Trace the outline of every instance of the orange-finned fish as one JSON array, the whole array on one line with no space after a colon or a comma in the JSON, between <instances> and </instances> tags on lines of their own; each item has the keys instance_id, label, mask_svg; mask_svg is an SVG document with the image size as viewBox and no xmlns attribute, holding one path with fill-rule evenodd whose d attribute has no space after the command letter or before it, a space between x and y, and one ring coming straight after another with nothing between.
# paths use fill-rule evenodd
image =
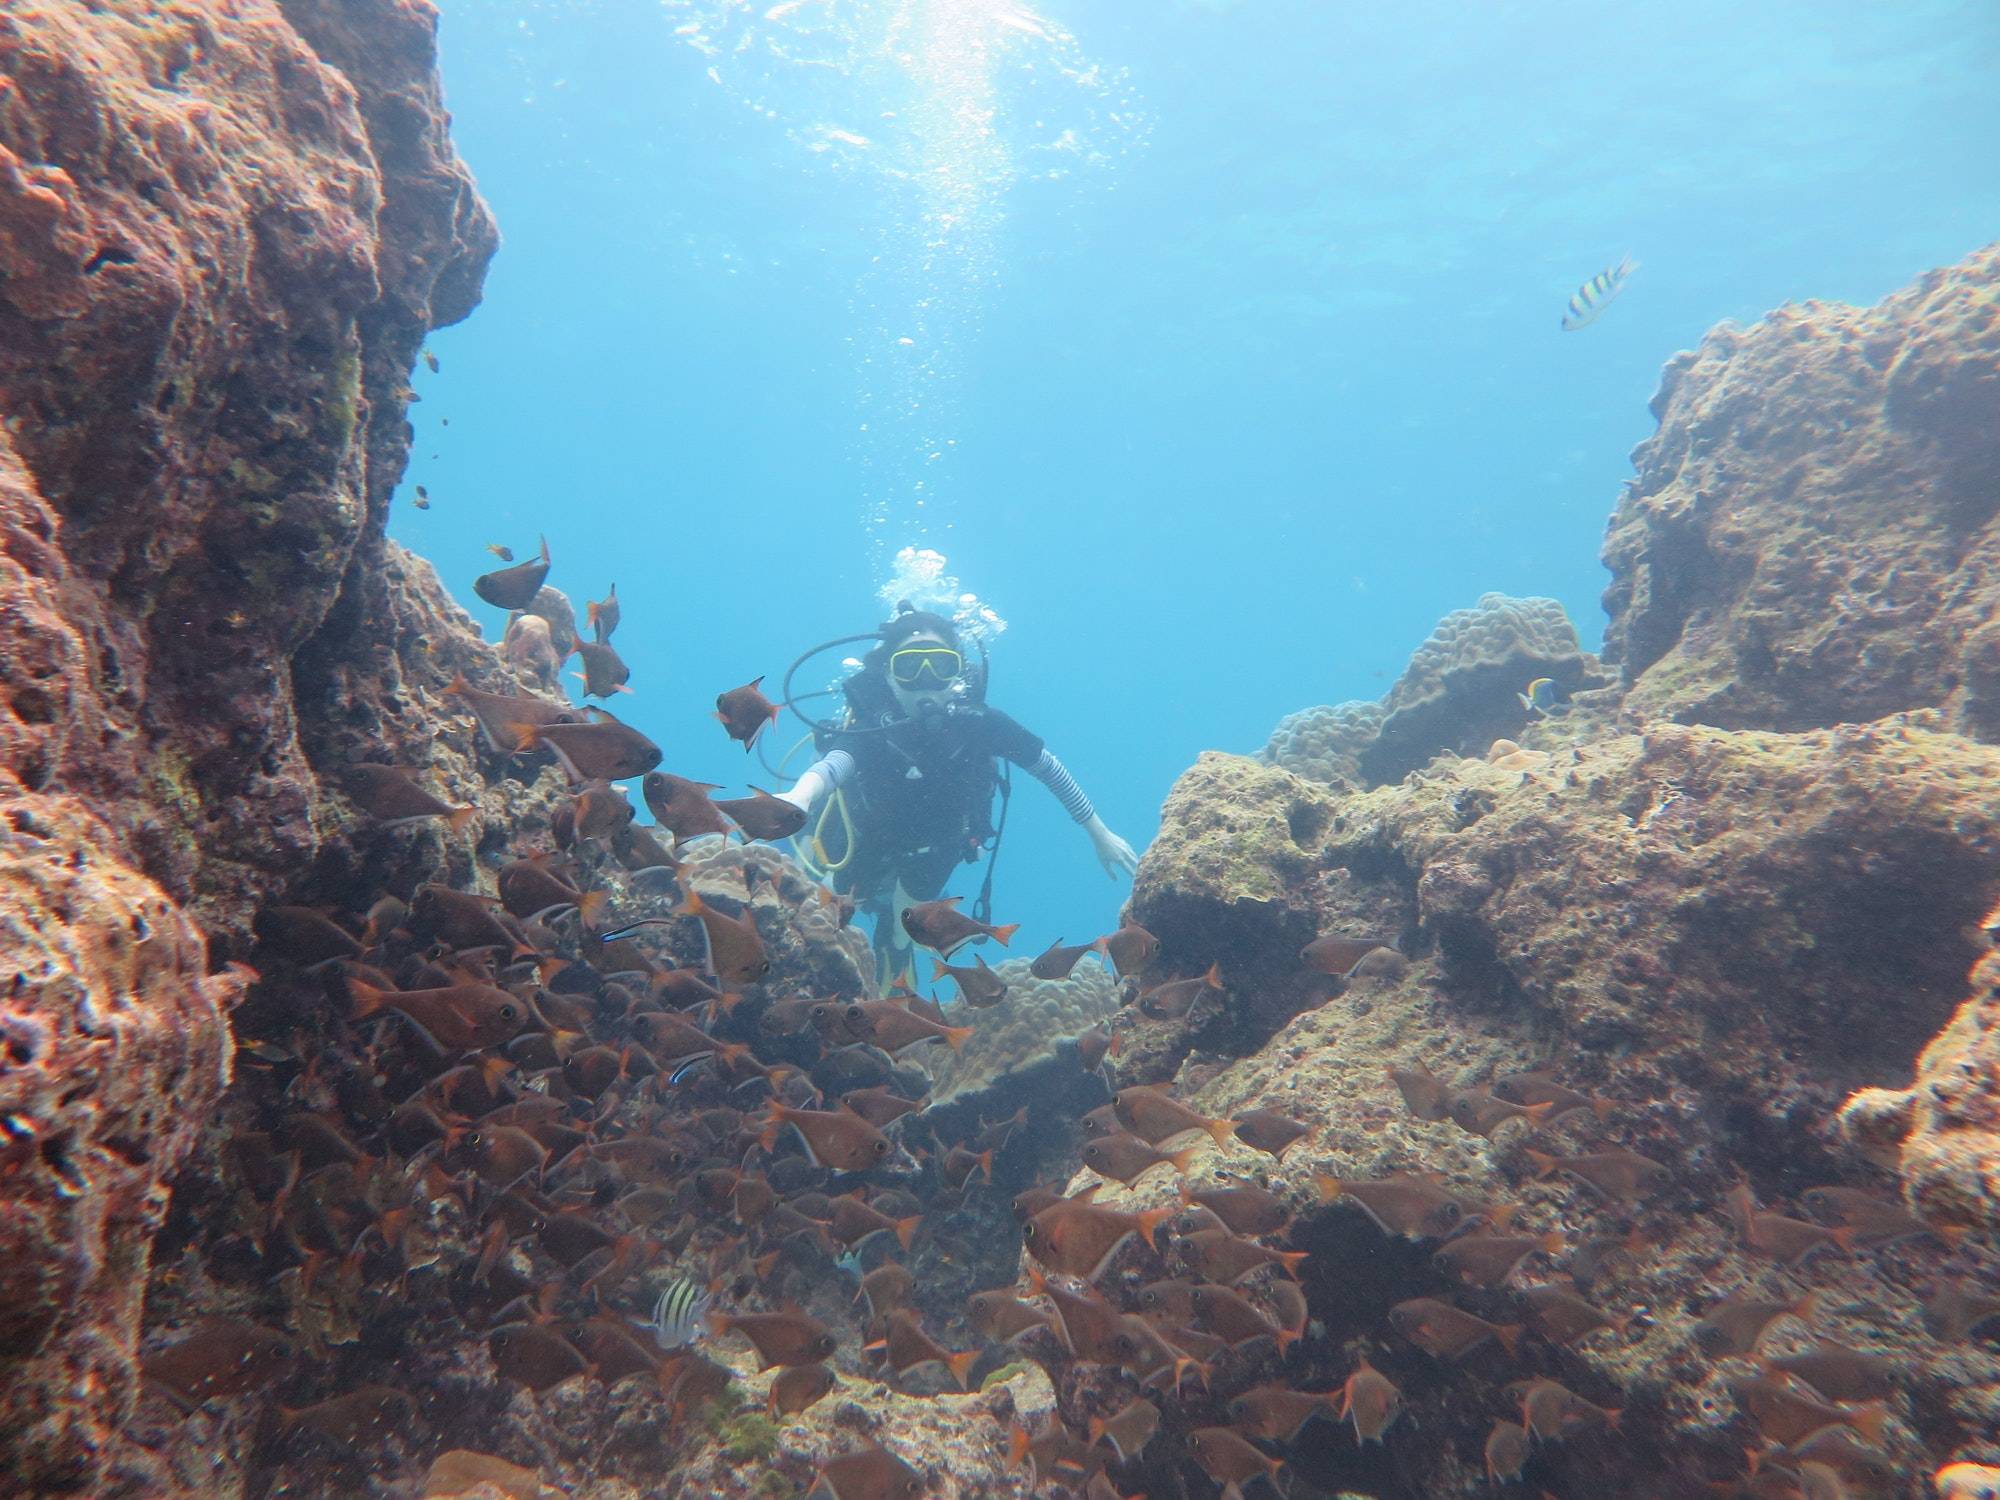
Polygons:
<instances>
[{"instance_id":1,"label":"orange-finned fish","mask_svg":"<svg viewBox=\"0 0 2000 1500\"><path fill-rule=\"evenodd\" d=\"M544 536L541 540L539 555L525 562L479 576L474 582L474 592L484 601L496 607L510 610L526 608L539 591L550 569L550 553Z\"/></svg>"},{"instance_id":2,"label":"orange-finned fish","mask_svg":"<svg viewBox=\"0 0 2000 1500\"><path fill-rule=\"evenodd\" d=\"M719 788L719 784L698 783L670 773L651 772L642 781L642 796L660 826L668 830L676 842L709 834L727 835L734 826L707 794Z\"/></svg>"},{"instance_id":3,"label":"orange-finned fish","mask_svg":"<svg viewBox=\"0 0 2000 1500\"><path fill-rule=\"evenodd\" d=\"M1580 286L1570 299L1561 321L1562 331L1575 331L1593 322L1619 293L1638 263L1628 254L1618 263L1601 271Z\"/></svg>"},{"instance_id":4,"label":"orange-finned fish","mask_svg":"<svg viewBox=\"0 0 2000 1500\"><path fill-rule=\"evenodd\" d=\"M948 977L958 984L961 996L968 1005L982 1008L997 1004L1006 997L1007 983L999 978L980 955L975 955L975 966L953 966L941 960L933 960L933 982Z\"/></svg>"},{"instance_id":5,"label":"orange-finned fish","mask_svg":"<svg viewBox=\"0 0 2000 1500\"><path fill-rule=\"evenodd\" d=\"M712 1310L707 1317L709 1327L718 1338L733 1332L742 1334L756 1349L762 1369L810 1365L824 1361L835 1353L838 1345L831 1332L817 1320L795 1307L776 1312L730 1314Z\"/></svg>"},{"instance_id":6,"label":"orange-finned fish","mask_svg":"<svg viewBox=\"0 0 2000 1500\"><path fill-rule=\"evenodd\" d=\"M578 640L572 652L582 660L584 671L572 675L584 681L584 695L607 698L619 693L629 693L630 668L611 645L600 642Z\"/></svg>"},{"instance_id":7,"label":"orange-finned fish","mask_svg":"<svg viewBox=\"0 0 2000 1500\"><path fill-rule=\"evenodd\" d=\"M145 1378L191 1409L212 1398L240 1395L288 1375L299 1360L299 1348L287 1334L237 1319L211 1319L196 1325L185 1338L144 1362L142 1369Z\"/></svg>"},{"instance_id":8,"label":"orange-finned fish","mask_svg":"<svg viewBox=\"0 0 2000 1500\"><path fill-rule=\"evenodd\" d=\"M747 684L717 695L715 716L731 739L741 742L748 754L761 729L778 717L781 708L762 694L760 686L763 679L761 675Z\"/></svg>"},{"instance_id":9,"label":"orange-finned fish","mask_svg":"<svg viewBox=\"0 0 2000 1500\"><path fill-rule=\"evenodd\" d=\"M599 601L586 601L586 621L591 628L597 643L607 643L620 621L621 613L614 582L609 588L606 599Z\"/></svg>"},{"instance_id":10,"label":"orange-finned fish","mask_svg":"<svg viewBox=\"0 0 2000 1500\"><path fill-rule=\"evenodd\" d=\"M1020 924L990 925L956 911L961 896L916 903L901 913L901 925L914 942L946 958L968 941L989 937L1006 947Z\"/></svg>"},{"instance_id":11,"label":"orange-finned fish","mask_svg":"<svg viewBox=\"0 0 2000 1500\"><path fill-rule=\"evenodd\" d=\"M554 752L572 778L579 783L595 779L618 780L648 772L659 764L663 752L649 738L597 708L589 711L599 716L590 723L554 723L543 725L515 721L504 726L517 740L521 753L546 748Z\"/></svg>"},{"instance_id":12,"label":"orange-finned fish","mask_svg":"<svg viewBox=\"0 0 2000 1500\"><path fill-rule=\"evenodd\" d=\"M349 794L357 805L386 827L399 827L436 817L446 818L453 833L463 832L477 814L476 805L455 806L445 803L417 785L410 772L400 767L368 763L351 765L343 775Z\"/></svg>"},{"instance_id":13,"label":"orange-finned fish","mask_svg":"<svg viewBox=\"0 0 2000 1500\"><path fill-rule=\"evenodd\" d=\"M770 841L789 837L805 826L807 812L788 801L752 785L750 798L717 799L711 804L734 822L749 840Z\"/></svg>"},{"instance_id":14,"label":"orange-finned fish","mask_svg":"<svg viewBox=\"0 0 2000 1500\"><path fill-rule=\"evenodd\" d=\"M709 951L709 968L725 986L756 983L768 973L771 966L753 915L747 906L740 915L731 916L708 905L691 885L679 913L698 917L707 935Z\"/></svg>"},{"instance_id":15,"label":"orange-finned fish","mask_svg":"<svg viewBox=\"0 0 2000 1500\"><path fill-rule=\"evenodd\" d=\"M887 1160L892 1149L887 1137L856 1113L845 1109L832 1112L793 1108L774 1098L761 1128L759 1143L766 1152L772 1149L782 1128L789 1125L797 1131L813 1164L841 1171L861 1171Z\"/></svg>"}]
</instances>

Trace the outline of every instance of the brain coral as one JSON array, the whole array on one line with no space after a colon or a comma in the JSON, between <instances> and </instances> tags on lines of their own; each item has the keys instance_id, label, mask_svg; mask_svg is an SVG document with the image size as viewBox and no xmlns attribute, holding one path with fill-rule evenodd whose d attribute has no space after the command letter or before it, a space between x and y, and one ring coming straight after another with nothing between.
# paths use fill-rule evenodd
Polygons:
<instances>
[{"instance_id":1,"label":"brain coral","mask_svg":"<svg viewBox=\"0 0 2000 1500\"><path fill-rule=\"evenodd\" d=\"M1357 788L1363 783L1358 759L1378 735L1386 711L1380 703L1368 700L1350 700L1335 706L1318 706L1301 710L1283 718L1256 759L1306 778L1343 788Z\"/></svg>"},{"instance_id":2,"label":"brain coral","mask_svg":"<svg viewBox=\"0 0 2000 1500\"><path fill-rule=\"evenodd\" d=\"M1378 735L1357 757L1362 780L1372 785L1396 782L1443 750L1482 755L1494 739L1519 731L1524 713L1516 696L1532 679L1547 676L1569 693L1604 682L1596 659L1582 650L1574 627L1557 601L1543 598L1518 599L1488 592L1472 608L1449 613L1414 654L1408 667L1384 700L1385 715Z\"/></svg>"},{"instance_id":3,"label":"brain coral","mask_svg":"<svg viewBox=\"0 0 2000 1500\"><path fill-rule=\"evenodd\" d=\"M1012 958L994 967L1009 988L1005 999L995 1007L969 1012L960 1006L949 1016L953 1023L974 1025L975 1033L955 1055L933 1044L924 1059L933 1077L933 1102L941 1105L959 1096L991 1086L1006 1075L1056 1053L1058 1043L1079 1034L1113 1014L1118 1008L1118 983L1107 969L1092 956L1086 956L1065 980L1039 980L1030 975L1030 958ZM955 961L962 964L973 962L962 954Z\"/></svg>"}]
</instances>

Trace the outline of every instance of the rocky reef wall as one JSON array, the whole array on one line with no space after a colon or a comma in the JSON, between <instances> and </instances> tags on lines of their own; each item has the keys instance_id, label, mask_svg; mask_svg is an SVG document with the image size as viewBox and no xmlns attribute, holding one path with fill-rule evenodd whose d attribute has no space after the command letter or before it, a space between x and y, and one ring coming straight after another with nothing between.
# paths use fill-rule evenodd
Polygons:
<instances>
[{"instance_id":1,"label":"rocky reef wall","mask_svg":"<svg viewBox=\"0 0 2000 1500\"><path fill-rule=\"evenodd\" d=\"M423 0L355 0L337 5L119 0L86 8L31 0L0 11L0 828L0 923L7 933L5 1226L0 1268L0 1455L17 1493L103 1492L135 1403L140 1296L171 1178L230 1078L229 1010L243 991L250 914L342 844L353 816L325 782L358 731L384 755L423 765L431 733L401 712L410 666L441 641L476 657L477 636L428 574L383 539L384 516L408 449L407 378L426 330L470 313L497 233L449 143L435 68L435 10Z\"/></svg>"}]
</instances>

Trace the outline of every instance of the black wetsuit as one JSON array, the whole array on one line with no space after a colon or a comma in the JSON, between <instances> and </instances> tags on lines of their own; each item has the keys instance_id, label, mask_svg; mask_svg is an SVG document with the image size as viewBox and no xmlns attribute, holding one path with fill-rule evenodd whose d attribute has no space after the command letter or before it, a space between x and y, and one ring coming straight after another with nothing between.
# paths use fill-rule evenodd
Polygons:
<instances>
[{"instance_id":1,"label":"black wetsuit","mask_svg":"<svg viewBox=\"0 0 2000 1500\"><path fill-rule=\"evenodd\" d=\"M835 874L835 887L865 900L885 892L894 879L916 900L938 897L957 864L975 859L993 832L991 813L997 781L996 760L1003 759L1036 773L1046 758L1043 740L1002 711L974 704L959 704L919 718L892 717L873 728L839 730L826 737L821 748L828 756L845 751L853 768L838 779L854 823L856 847L849 862Z\"/></svg>"}]
</instances>

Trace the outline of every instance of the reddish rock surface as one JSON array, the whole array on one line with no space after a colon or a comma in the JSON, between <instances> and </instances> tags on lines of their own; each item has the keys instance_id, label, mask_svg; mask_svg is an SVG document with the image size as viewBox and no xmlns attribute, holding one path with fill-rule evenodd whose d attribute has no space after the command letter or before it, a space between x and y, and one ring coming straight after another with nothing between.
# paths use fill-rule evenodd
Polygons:
<instances>
[{"instance_id":1,"label":"reddish rock surface","mask_svg":"<svg viewBox=\"0 0 2000 1500\"><path fill-rule=\"evenodd\" d=\"M242 984L222 968L256 906L345 840L353 817L317 772L358 737L386 758L417 757L432 728L398 711L407 690L394 665L442 638L477 653L469 623L381 534L406 451L405 382L425 331L470 312L496 231L448 143L435 73L435 10L420 0L289 6L210 0L80 6L28 2L0 10L0 807L10 1049L0 1072L0 1110L23 1123L4 1160L0 1453L16 1492L104 1492L130 1452L117 1435L137 1396L138 1303L164 1190L228 1079L228 1011Z\"/></svg>"}]
</instances>

